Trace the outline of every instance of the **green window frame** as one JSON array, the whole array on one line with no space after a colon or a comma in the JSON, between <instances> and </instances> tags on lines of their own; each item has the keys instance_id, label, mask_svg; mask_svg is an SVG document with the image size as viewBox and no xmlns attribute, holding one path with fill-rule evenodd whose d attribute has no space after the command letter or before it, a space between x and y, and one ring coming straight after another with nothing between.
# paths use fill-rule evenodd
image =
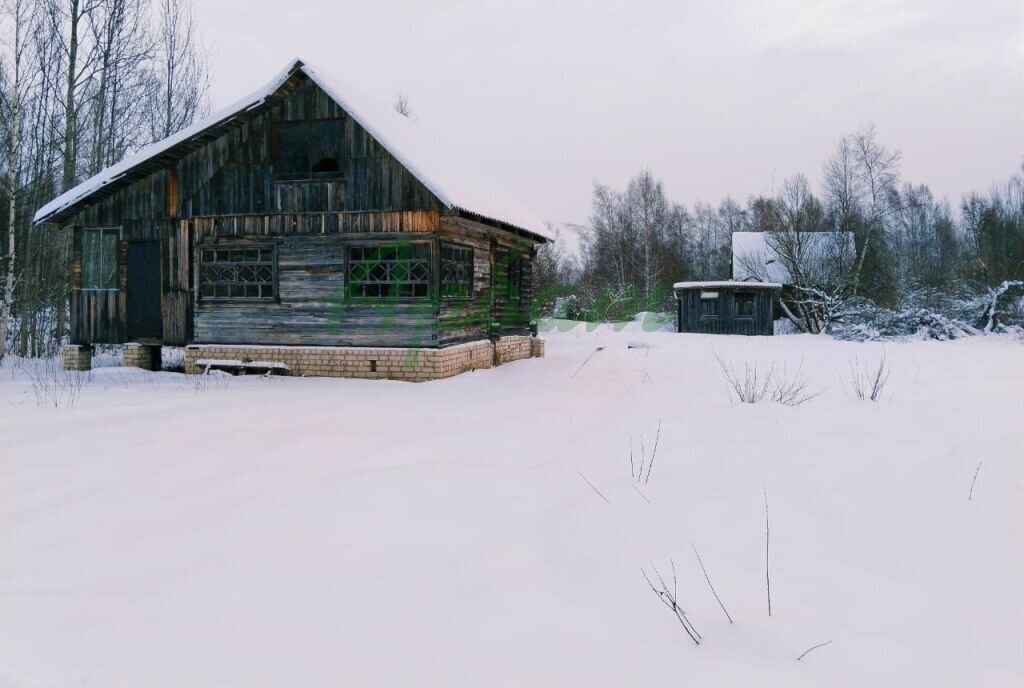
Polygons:
<instances>
[{"instance_id":1,"label":"green window frame","mask_svg":"<svg viewBox=\"0 0 1024 688\"><path fill-rule=\"evenodd\" d=\"M473 294L474 251L472 247L457 244L441 243L441 294L444 299L465 299L472 298Z\"/></svg>"},{"instance_id":2,"label":"green window frame","mask_svg":"<svg viewBox=\"0 0 1024 688\"><path fill-rule=\"evenodd\" d=\"M218 244L199 247L199 299L206 301L241 300L246 301L274 301L277 297L278 276L276 246L272 244Z\"/></svg>"},{"instance_id":3,"label":"green window frame","mask_svg":"<svg viewBox=\"0 0 1024 688\"><path fill-rule=\"evenodd\" d=\"M121 227L104 227L102 228L85 228L81 230L82 244L81 273L81 289L89 291L115 291L119 289L118 276L118 249L121 236Z\"/></svg>"},{"instance_id":4,"label":"green window frame","mask_svg":"<svg viewBox=\"0 0 1024 688\"><path fill-rule=\"evenodd\" d=\"M424 242L391 242L378 244L351 245L347 251L346 290L350 299L364 301L425 300L431 297L431 244Z\"/></svg>"}]
</instances>

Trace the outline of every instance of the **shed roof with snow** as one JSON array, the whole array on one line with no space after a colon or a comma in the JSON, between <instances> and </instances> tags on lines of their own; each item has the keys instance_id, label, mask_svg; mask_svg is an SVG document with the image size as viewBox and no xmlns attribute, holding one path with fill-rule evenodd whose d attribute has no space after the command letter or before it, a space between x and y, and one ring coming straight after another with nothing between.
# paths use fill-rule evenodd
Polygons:
<instances>
[{"instance_id":1,"label":"shed roof with snow","mask_svg":"<svg viewBox=\"0 0 1024 688\"><path fill-rule=\"evenodd\" d=\"M781 283L767 282L763 282L755 280L744 281L734 280L721 280L719 281L689 281L677 282L673 284L674 290L703 289L766 289L781 290L783 285Z\"/></svg>"}]
</instances>

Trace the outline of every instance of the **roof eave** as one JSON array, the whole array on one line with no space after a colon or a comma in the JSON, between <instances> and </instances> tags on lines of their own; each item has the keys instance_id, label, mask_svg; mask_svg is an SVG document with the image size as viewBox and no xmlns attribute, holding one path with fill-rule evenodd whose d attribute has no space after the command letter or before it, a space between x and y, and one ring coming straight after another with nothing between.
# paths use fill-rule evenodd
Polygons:
<instances>
[{"instance_id":1,"label":"roof eave","mask_svg":"<svg viewBox=\"0 0 1024 688\"><path fill-rule=\"evenodd\" d=\"M473 211L457 206L452 206L449 211L460 217L492 226L524 237L539 243L547 243L552 240L544 235L538 232L521 227L496 218L489 217Z\"/></svg>"},{"instance_id":2,"label":"roof eave","mask_svg":"<svg viewBox=\"0 0 1024 688\"><path fill-rule=\"evenodd\" d=\"M62 224L82 210L130 183L167 166L168 162L177 161L219 135L249 113L261 111L273 103L281 88L305 65L301 60L296 59L262 89L249 95L222 111L219 118L206 123L195 131L152 156L126 168L119 174L93 188L84 189L79 196L68 200L64 205L44 214L37 213L33 218L32 226L43 224ZM168 140L164 139L151 145L158 146ZM77 186L85 186L91 180L87 179ZM111 168L107 168L94 176L101 175ZM167 138L180 137L180 133Z\"/></svg>"}]
</instances>

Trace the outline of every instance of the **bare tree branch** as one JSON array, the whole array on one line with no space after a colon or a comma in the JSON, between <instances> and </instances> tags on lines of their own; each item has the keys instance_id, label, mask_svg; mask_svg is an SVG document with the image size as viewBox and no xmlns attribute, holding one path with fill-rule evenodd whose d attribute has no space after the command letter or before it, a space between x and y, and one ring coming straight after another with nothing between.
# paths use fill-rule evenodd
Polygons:
<instances>
[{"instance_id":1,"label":"bare tree branch","mask_svg":"<svg viewBox=\"0 0 1024 688\"><path fill-rule=\"evenodd\" d=\"M584 481L590 486L593 491L607 503L610 504L610 500L597 489L586 477L581 471L577 470L577 472Z\"/></svg>"},{"instance_id":2,"label":"bare tree branch","mask_svg":"<svg viewBox=\"0 0 1024 688\"><path fill-rule=\"evenodd\" d=\"M969 494L969 501L972 501L973 496L973 492L978 475L983 462L979 462L974 475L972 481Z\"/></svg>"},{"instance_id":3,"label":"bare tree branch","mask_svg":"<svg viewBox=\"0 0 1024 688\"><path fill-rule=\"evenodd\" d=\"M830 639L829 641L815 645L811 647L799 656L797 657L797 661L801 660L808 654L812 651L819 648L824 647L834 642L834 639Z\"/></svg>"},{"instance_id":4,"label":"bare tree branch","mask_svg":"<svg viewBox=\"0 0 1024 688\"><path fill-rule=\"evenodd\" d=\"M691 547L692 547L710 588L714 596L718 602L722 610L725 614L730 624L732 624L733 620L716 591L704 566L698 551L693 543L691 543Z\"/></svg>"}]
</instances>

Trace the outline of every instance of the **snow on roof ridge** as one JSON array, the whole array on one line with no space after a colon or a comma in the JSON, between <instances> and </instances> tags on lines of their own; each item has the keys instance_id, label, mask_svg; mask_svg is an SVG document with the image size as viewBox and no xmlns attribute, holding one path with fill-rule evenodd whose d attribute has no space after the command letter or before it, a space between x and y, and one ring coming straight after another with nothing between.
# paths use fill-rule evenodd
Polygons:
<instances>
[{"instance_id":1,"label":"snow on roof ridge","mask_svg":"<svg viewBox=\"0 0 1024 688\"><path fill-rule=\"evenodd\" d=\"M217 124L231 119L240 112L259 106L297 71L301 70L333 99L448 208L468 212L489 220L506 223L550 240L554 238L545 225L518 201L481 180L476 170L467 170L456 161L448 160L437 141L413 121L353 87L295 58L265 86L198 122L158 142L151 144L72 188L44 205L35 213L33 223L39 223L88 197L103 187L120 179L133 168Z\"/></svg>"}]
</instances>

